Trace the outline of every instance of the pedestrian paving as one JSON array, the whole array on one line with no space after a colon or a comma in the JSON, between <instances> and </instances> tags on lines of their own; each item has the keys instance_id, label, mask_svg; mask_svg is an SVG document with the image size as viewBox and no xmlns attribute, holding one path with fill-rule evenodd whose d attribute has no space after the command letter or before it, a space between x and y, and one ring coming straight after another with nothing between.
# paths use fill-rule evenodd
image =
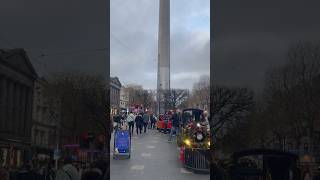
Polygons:
<instances>
[{"instance_id":1,"label":"pedestrian paving","mask_svg":"<svg viewBox=\"0 0 320 180\"><path fill-rule=\"evenodd\" d=\"M111 170L110 175L112 180L151 180L191 180L195 179L200 180L209 180L211 175L205 174L196 174L184 168L182 164L179 159L179 149L176 144L174 139L172 143L167 142L168 138L168 134L159 133L157 130L150 130L145 134L138 135L134 134L132 138L132 146L133 150L130 159L122 160L116 160L111 158L110 164L111 166ZM113 139L112 137L111 146L113 151Z\"/></svg>"}]
</instances>

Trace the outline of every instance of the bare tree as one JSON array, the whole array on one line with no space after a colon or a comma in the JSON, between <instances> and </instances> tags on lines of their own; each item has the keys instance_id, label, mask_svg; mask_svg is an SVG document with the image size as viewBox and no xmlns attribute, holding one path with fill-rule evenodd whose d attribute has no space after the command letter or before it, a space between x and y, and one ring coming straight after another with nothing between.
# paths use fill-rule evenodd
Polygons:
<instances>
[{"instance_id":1,"label":"bare tree","mask_svg":"<svg viewBox=\"0 0 320 180\"><path fill-rule=\"evenodd\" d=\"M164 94L164 98L167 109L184 108L186 107L186 102L187 102L190 95L189 90L185 89L170 89L172 90L165 91Z\"/></svg>"},{"instance_id":2,"label":"bare tree","mask_svg":"<svg viewBox=\"0 0 320 180\"><path fill-rule=\"evenodd\" d=\"M210 125L212 133L216 136L215 140L221 140L226 134L230 133L234 133L234 131L229 132L232 128L233 130L246 119L253 109L254 104L253 97L253 92L245 88L231 88L219 86L215 86L211 89L211 93L213 97L213 108L211 112L212 115Z\"/></svg>"},{"instance_id":3,"label":"bare tree","mask_svg":"<svg viewBox=\"0 0 320 180\"><path fill-rule=\"evenodd\" d=\"M204 75L200 77L199 81L194 84L193 87L190 99L189 100L189 106L194 107L199 107L203 109L209 110L210 102L210 77L206 75Z\"/></svg>"},{"instance_id":4,"label":"bare tree","mask_svg":"<svg viewBox=\"0 0 320 180\"><path fill-rule=\"evenodd\" d=\"M129 104L131 105L138 104L142 104L143 102L142 98L141 91L143 91L143 90L142 86L137 85L133 84L129 84L131 85L128 85L124 88L128 91L129 97Z\"/></svg>"},{"instance_id":5,"label":"bare tree","mask_svg":"<svg viewBox=\"0 0 320 180\"><path fill-rule=\"evenodd\" d=\"M318 120L319 122L319 112L318 108L320 104L319 88L317 79L320 74L320 44L311 42L301 42L289 49L287 63L281 67L272 69L267 75L266 87L265 90L266 100L268 104L269 119L278 124L278 125L273 131L276 136L286 139L286 136L290 136L295 139L296 147L299 148L301 136L307 136L313 139L316 131L314 128Z\"/></svg>"},{"instance_id":6,"label":"bare tree","mask_svg":"<svg viewBox=\"0 0 320 180\"><path fill-rule=\"evenodd\" d=\"M246 88L231 87L219 86L214 86L211 88L212 102L213 105L211 111L210 124L210 128L213 141L215 145L215 151L221 151L225 153L229 153L238 150L247 146L248 142L247 143L249 133L248 130L248 120L251 118L255 103L254 104L253 95L254 95L252 91Z\"/></svg>"},{"instance_id":7,"label":"bare tree","mask_svg":"<svg viewBox=\"0 0 320 180\"><path fill-rule=\"evenodd\" d=\"M72 137L72 141L75 142L78 140L80 135L87 130L105 134L110 134L108 126L110 123L107 118L106 113L108 108L107 97L108 99L107 92L108 94L106 81L102 77L83 74L63 74L55 75L57 74L47 77L49 84L46 90L46 93L53 97L60 100L61 108L61 121L60 126L64 133L69 132L71 134L66 134L64 138Z\"/></svg>"}]
</instances>

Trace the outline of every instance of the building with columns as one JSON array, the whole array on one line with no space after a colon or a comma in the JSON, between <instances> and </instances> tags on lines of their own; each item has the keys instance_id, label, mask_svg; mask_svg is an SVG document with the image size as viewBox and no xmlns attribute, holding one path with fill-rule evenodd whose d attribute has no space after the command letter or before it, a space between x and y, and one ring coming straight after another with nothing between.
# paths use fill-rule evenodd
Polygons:
<instances>
[{"instance_id":1,"label":"building with columns","mask_svg":"<svg viewBox=\"0 0 320 180\"><path fill-rule=\"evenodd\" d=\"M26 53L23 49L12 49L10 50L0 50L0 157L2 160L2 165L20 166L22 162L30 158L31 133L32 121L33 93L34 83L37 78L37 74L32 65Z\"/></svg>"},{"instance_id":2,"label":"building with columns","mask_svg":"<svg viewBox=\"0 0 320 180\"><path fill-rule=\"evenodd\" d=\"M33 113L32 139L32 147L33 157L40 159L44 159L52 157L54 148L56 147L58 132L58 124L60 120L59 102L57 98L50 97L45 93L45 89L48 85L48 82L44 78L40 78L36 80L34 90Z\"/></svg>"}]
</instances>

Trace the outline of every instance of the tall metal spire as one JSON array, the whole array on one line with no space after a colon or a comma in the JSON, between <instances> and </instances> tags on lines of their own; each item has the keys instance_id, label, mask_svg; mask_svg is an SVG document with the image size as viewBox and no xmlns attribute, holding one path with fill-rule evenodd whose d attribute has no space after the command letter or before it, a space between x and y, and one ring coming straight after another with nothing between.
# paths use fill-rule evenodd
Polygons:
<instances>
[{"instance_id":1,"label":"tall metal spire","mask_svg":"<svg viewBox=\"0 0 320 180\"><path fill-rule=\"evenodd\" d=\"M158 112L160 113L164 113L165 109L163 99L163 92L166 91L170 90L170 0L159 0L159 24L158 45L158 64L157 89L158 97L157 95L158 101Z\"/></svg>"}]
</instances>

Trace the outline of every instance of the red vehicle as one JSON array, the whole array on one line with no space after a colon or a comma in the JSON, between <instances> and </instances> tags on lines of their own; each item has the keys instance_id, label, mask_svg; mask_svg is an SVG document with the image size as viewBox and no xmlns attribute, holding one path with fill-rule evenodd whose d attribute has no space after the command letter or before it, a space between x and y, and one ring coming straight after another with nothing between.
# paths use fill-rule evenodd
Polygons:
<instances>
[{"instance_id":1,"label":"red vehicle","mask_svg":"<svg viewBox=\"0 0 320 180\"><path fill-rule=\"evenodd\" d=\"M165 133L170 132L172 125L172 123L169 115L160 115L158 120L157 123L157 128L159 132L163 132Z\"/></svg>"},{"instance_id":2,"label":"red vehicle","mask_svg":"<svg viewBox=\"0 0 320 180\"><path fill-rule=\"evenodd\" d=\"M158 122L157 120L157 125L156 126L158 131L160 132L164 131L165 127L164 120L164 115L160 114L159 117Z\"/></svg>"}]
</instances>

